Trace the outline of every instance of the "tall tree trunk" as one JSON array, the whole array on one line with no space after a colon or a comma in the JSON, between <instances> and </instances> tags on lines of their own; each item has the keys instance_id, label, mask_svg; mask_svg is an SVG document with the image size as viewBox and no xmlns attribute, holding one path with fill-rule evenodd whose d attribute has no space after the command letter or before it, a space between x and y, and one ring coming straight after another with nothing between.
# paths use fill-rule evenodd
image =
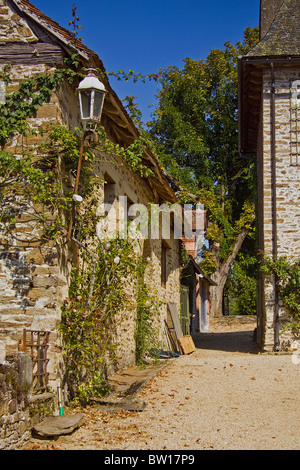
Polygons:
<instances>
[{"instance_id":1,"label":"tall tree trunk","mask_svg":"<svg viewBox=\"0 0 300 470\"><path fill-rule=\"evenodd\" d=\"M211 314L214 317L221 317L223 314L223 293L226 282L228 275L224 274L222 267L221 269L212 276L212 278L217 285L215 286L211 286L210 290Z\"/></svg>"},{"instance_id":2,"label":"tall tree trunk","mask_svg":"<svg viewBox=\"0 0 300 470\"><path fill-rule=\"evenodd\" d=\"M230 255L227 258L222 264L219 261L219 265L215 273L211 277L212 279L217 285L210 288L211 315L214 317L221 317L223 314L223 294L225 285L231 268L235 260L236 256L249 232L249 229L244 229L238 236L236 240ZM218 253L219 248L217 244L213 248L212 253L213 251L217 260L218 260Z\"/></svg>"}]
</instances>

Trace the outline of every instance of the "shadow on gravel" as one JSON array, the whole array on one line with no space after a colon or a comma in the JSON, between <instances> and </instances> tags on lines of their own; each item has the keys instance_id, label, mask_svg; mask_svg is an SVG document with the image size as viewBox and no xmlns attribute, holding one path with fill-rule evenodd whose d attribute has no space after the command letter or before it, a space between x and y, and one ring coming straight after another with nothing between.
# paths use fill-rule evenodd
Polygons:
<instances>
[{"instance_id":1,"label":"shadow on gravel","mask_svg":"<svg viewBox=\"0 0 300 470\"><path fill-rule=\"evenodd\" d=\"M236 331L234 332L208 333L199 333L193 336L194 343L197 349L213 350L217 350L231 352L249 353L254 354L258 353L258 349L255 341L254 340L254 331Z\"/></svg>"}]
</instances>

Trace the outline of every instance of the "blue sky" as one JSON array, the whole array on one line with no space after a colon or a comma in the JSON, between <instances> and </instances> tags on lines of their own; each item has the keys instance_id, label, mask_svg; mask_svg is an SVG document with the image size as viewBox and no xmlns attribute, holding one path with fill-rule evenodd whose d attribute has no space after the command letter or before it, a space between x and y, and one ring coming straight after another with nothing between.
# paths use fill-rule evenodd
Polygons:
<instances>
[{"instance_id":1,"label":"blue sky","mask_svg":"<svg viewBox=\"0 0 300 470\"><path fill-rule=\"evenodd\" d=\"M80 34L85 45L96 52L102 60L106 70L116 72L122 68L126 73L130 69L143 74L154 73L163 68L174 65L183 68L183 58L189 57L195 60L205 59L212 49L223 48L225 41L235 44L243 38L243 32L247 26L258 26L260 0L243 1L239 0L188 0L50 0L31 0L35 6L63 26L69 28L68 24L72 17L72 6L75 2L77 9L77 14L80 18L79 24L84 28ZM155 104L157 84L153 82L133 84L132 82L117 82L111 79L111 84L122 101L129 94L137 97L136 101L143 114L143 121L148 120L153 109L148 105Z\"/></svg>"}]
</instances>

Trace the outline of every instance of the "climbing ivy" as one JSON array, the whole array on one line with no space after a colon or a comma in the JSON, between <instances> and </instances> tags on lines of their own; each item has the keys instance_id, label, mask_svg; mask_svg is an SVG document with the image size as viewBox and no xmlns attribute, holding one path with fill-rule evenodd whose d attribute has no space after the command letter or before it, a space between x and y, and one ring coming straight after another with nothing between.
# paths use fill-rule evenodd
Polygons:
<instances>
[{"instance_id":1,"label":"climbing ivy","mask_svg":"<svg viewBox=\"0 0 300 470\"><path fill-rule=\"evenodd\" d=\"M45 103L49 103L52 93L58 90L65 81L72 83L79 74L79 71L75 68L79 65L75 54L71 59L66 59L65 62L66 67L35 74L35 75L20 82L17 90L11 93L7 93L5 103L0 105L0 144L3 149L8 139L17 134L23 135L27 133L38 132L30 129L28 119L35 117L38 108ZM0 79L9 84L11 80L8 66L6 66L0 74Z\"/></svg>"},{"instance_id":2,"label":"climbing ivy","mask_svg":"<svg viewBox=\"0 0 300 470\"><path fill-rule=\"evenodd\" d=\"M150 293L146 282L145 281L145 277L146 263L143 261L137 264L136 274L137 276L137 314L135 334L136 346L136 362L141 365L144 364L145 356L150 353L152 348L158 347L157 329L155 323L158 321L160 304L154 292Z\"/></svg>"},{"instance_id":3,"label":"climbing ivy","mask_svg":"<svg viewBox=\"0 0 300 470\"><path fill-rule=\"evenodd\" d=\"M79 157L80 142L84 134L78 127L72 132L62 126L54 126L51 130L47 129L48 137L46 144L39 146L39 136L45 134L45 130L34 127L34 122L31 118L35 117L39 106L50 101L51 96L66 82L72 84L76 78L84 76L85 68L80 69L77 54L65 60L65 67L40 73L20 82L18 90L6 95L6 102L0 105L0 144L2 148L0 152L0 168L3 176L0 182L0 196L2 204L0 219L3 228L7 233L11 232L11 223L15 223L15 215L20 212L20 206L24 208L24 200L38 202L47 206L50 211L59 214L61 210L70 210L71 204L71 194L64 194L62 190L62 183L58 177L58 168L62 161L68 171L75 171ZM99 138L99 149L120 156L125 164L133 171L146 178L152 175L153 171L145 164L143 159L147 141L143 135L126 148L112 142L107 138L104 128L100 127L97 131ZM22 136L35 135L36 139L36 144L31 151L27 148L22 155L16 156L4 150L6 145L16 135ZM53 220L49 227L49 220L42 216L46 209L39 214L35 214L40 222L44 221L46 237L56 238L64 233L64 221L68 222L68 217ZM0 79L7 83L11 83L10 70L7 65L0 74ZM92 164L95 154L86 148L84 155L84 162ZM19 193L23 193L23 201L12 195L9 188L16 190L17 184ZM91 171L91 167L85 166L83 171Z\"/></svg>"},{"instance_id":4,"label":"climbing ivy","mask_svg":"<svg viewBox=\"0 0 300 470\"><path fill-rule=\"evenodd\" d=\"M74 238L83 248L80 253L81 257L81 268L72 268L69 296L62 308L62 315L61 330L64 338L66 367L68 372L68 383L74 399L78 399L84 405L90 397L102 395L109 389L105 380L107 365L112 367L118 356L117 341L117 335L118 327L123 324L136 306L137 301L136 284L136 267L141 261L140 257L129 240L116 239L110 242L98 243L94 249L89 248Z\"/></svg>"},{"instance_id":5,"label":"climbing ivy","mask_svg":"<svg viewBox=\"0 0 300 470\"><path fill-rule=\"evenodd\" d=\"M97 211L97 189L100 183L92 171L95 155L111 154L120 156L123 162L133 171L146 178L154 173L144 162L143 157L147 142L143 135L126 148L112 143L107 137L103 126L97 129L99 144L97 149L84 148L81 182L81 191L84 201L76 211L76 217L70 242L77 247L78 257L71 270L69 294L62 307L61 330L63 337L68 380L74 398L86 403L91 395L103 394L109 389L104 374L108 363L113 364L117 357L116 338L118 323L124 321L124 315L138 306L138 314L135 338L137 345L137 361L141 363L149 345L148 337L153 338L152 310L158 311L154 296L150 297L146 285L142 279L145 261L139 253L139 248L128 240L115 240L105 244L96 237ZM31 218L26 235L27 244L38 241L42 244L47 240L54 240L63 245L67 243L66 237L72 206L72 187L68 175L76 170L79 157L80 143L83 137L83 131L77 127L73 132L60 124L42 130L35 128L33 119L40 105L49 102L52 95L66 82L72 84L77 76L84 75L85 69L80 70L77 55L66 60L65 67L40 73L20 83L18 90L6 95L6 102L0 106L0 142L2 149L0 153L0 200L1 204L0 225L1 235L18 241L17 225L23 215ZM27 147L20 156L4 149L11 139L20 136L36 135L36 143L31 148ZM10 71L5 67L0 78L10 83ZM126 287L126 282L130 283L130 293Z\"/></svg>"},{"instance_id":6,"label":"climbing ivy","mask_svg":"<svg viewBox=\"0 0 300 470\"><path fill-rule=\"evenodd\" d=\"M276 275L279 296L284 306L287 310L290 316L290 320L286 321L283 329L293 331L291 332L298 336L300 329L300 259L289 259L286 257L279 257L275 259L265 256L262 257L261 270L265 275Z\"/></svg>"}]
</instances>

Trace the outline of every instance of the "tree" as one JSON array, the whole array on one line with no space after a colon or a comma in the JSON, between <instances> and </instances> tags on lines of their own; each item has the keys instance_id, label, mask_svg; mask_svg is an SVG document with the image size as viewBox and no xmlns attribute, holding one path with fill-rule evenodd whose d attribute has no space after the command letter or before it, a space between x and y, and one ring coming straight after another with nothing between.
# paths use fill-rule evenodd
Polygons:
<instances>
[{"instance_id":1,"label":"tree","mask_svg":"<svg viewBox=\"0 0 300 470\"><path fill-rule=\"evenodd\" d=\"M208 220L207 238L209 246L202 251L202 268L209 273L218 285L211 290L212 312L214 316L222 316L222 301L224 287L236 257L247 237L254 237L254 163L245 159L238 153L238 101L237 97L238 85L237 57L243 55L258 42L258 28L247 28L244 33L244 40L235 46L227 41L223 50L213 49L205 60L196 61L186 57L182 71L176 66L159 71L159 80L161 88L158 94L158 105L149 127L163 166L184 189L181 194L186 199L191 192L195 195L194 202L198 201L202 202L207 212Z\"/></svg>"},{"instance_id":2,"label":"tree","mask_svg":"<svg viewBox=\"0 0 300 470\"><path fill-rule=\"evenodd\" d=\"M256 311L257 278L259 269L256 251L253 250L253 245L252 240L248 238L245 240L241 249L237 255L233 266L230 272L225 286L224 293L227 297L227 302L226 307L228 312L232 315L255 315Z\"/></svg>"}]
</instances>

